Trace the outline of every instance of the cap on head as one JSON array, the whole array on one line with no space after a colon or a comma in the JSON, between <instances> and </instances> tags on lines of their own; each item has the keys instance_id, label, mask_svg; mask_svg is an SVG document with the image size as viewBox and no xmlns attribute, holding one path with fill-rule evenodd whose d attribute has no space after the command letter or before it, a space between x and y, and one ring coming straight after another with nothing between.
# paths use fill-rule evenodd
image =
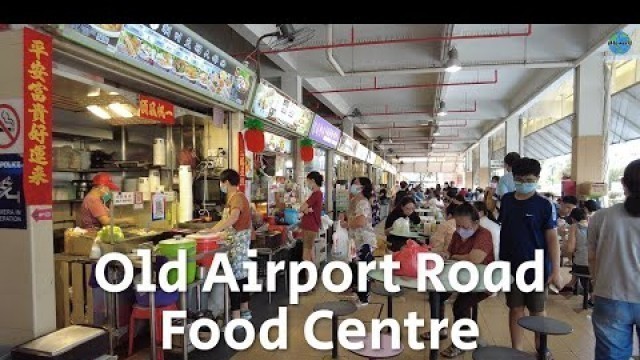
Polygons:
<instances>
[{"instance_id":1,"label":"cap on head","mask_svg":"<svg viewBox=\"0 0 640 360\"><path fill-rule=\"evenodd\" d=\"M110 174L102 172L100 172L93 177L92 181L94 186L105 186L109 188L110 190L115 191L119 191L120 189L119 188L113 181Z\"/></svg>"}]
</instances>

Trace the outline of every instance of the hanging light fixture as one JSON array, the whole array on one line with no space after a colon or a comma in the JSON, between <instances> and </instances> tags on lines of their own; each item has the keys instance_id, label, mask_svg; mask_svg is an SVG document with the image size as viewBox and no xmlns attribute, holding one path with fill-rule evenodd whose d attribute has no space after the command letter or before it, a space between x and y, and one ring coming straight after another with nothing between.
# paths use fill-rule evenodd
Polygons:
<instances>
[{"instance_id":1,"label":"hanging light fixture","mask_svg":"<svg viewBox=\"0 0 640 360\"><path fill-rule=\"evenodd\" d=\"M86 107L91 113L98 117L102 119L107 120L111 118L111 116L106 110L99 106L95 105L90 105Z\"/></svg>"},{"instance_id":2,"label":"hanging light fixture","mask_svg":"<svg viewBox=\"0 0 640 360\"><path fill-rule=\"evenodd\" d=\"M446 116L447 114L446 105L444 101L440 101L437 113L437 116Z\"/></svg>"},{"instance_id":3,"label":"hanging light fixture","mask_svg":"<svg viewBox=\"0 0 640 360\"><path fill-rule=\"evenodd\" d=\"M446 67L445 71L450 73L454 73L462 69L461 63L458 57L458 52L456 48L453 48L449 50L448 55L448 59L446 63Z\"/></svg>"},{"instance_id":4,"label":"hanging light fixture","mask_svg":"<svg viewBox=\"0 0 640 360\"><path fill-rule=\"evenodd\" d=\"M111 110L119 116L125 118L129 118L133 117L133 116L132 112L128 109L126 105L119 103L113 103L107 106Z\"/></svg>"}]
</instances>

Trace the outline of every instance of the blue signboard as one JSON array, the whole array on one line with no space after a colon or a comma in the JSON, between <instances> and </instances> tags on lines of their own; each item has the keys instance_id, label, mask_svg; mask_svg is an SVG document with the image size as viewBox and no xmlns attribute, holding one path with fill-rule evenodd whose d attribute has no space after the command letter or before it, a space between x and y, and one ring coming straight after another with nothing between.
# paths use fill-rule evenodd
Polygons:
<instances>
[{"instance_id":1,"label":"blue signboard","mask_svg":"<svg viewBox=\"0 0 640 360\"><path fill-rule=\"evenodd\" d=\"M0 228L21 229L26 229L26 209L23 190L23 160L21 156L16 154L0 154Z\"/></svg>"}]
</instances>

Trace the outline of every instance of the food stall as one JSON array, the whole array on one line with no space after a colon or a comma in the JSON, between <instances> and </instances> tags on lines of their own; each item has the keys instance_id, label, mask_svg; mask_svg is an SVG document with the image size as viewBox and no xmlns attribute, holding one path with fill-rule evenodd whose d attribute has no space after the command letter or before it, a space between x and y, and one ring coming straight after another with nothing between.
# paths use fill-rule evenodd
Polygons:
<instances>
[{"instance_id":1,"label":"food stall","mask_svg":"<svg viewBox=\"0 0 640 360\"><path fill-rule=\"evenodd\" d=\"M101 254L116 252L128 254L138 248L156 248L162 254L163 241L179 236L183 242L197 245L198 259L211 254L213 246L200 246L213 241L222 245L224 237L197 236L188 241L183 238L214 225L224 200L219 188L219 173L231 165L230 112L247 111L256 75L245 66L207 42L184 26L177 24L67 24L48 26L44 29L54 36L51 96L52 134L51 168L52 218L54 225L56 306L58 327L80 324L106 327L111 335L111 351L126 338L132 306L139 300L132 290L115 296L86 286L92 267ZM80 229L77 222L82 202L92 186L91 179L98 173L108 173L120 189L108 203L112 223L102 229ZM174 343L174 351L185 353L191 348ZM117 220L128 218L126 227ZM114 279L123 274L115 270ZM156 359L156 351L151 351L151 358Z\"/></svg>"},{"instance_id":2,"label":"food stall","mask_svg":"<svg viewBox=\"0 0 640 360\"><path fill-rule=\"evenodd\" d=\"M356 148L354 157L353 162L354 160L354 176L368 176L367 163L366 163L370 153L369 149L365 146L359 143L358 143Z\"/></svg>"},{"instance_id":3,"label":"food stall","mask_svg":"<svg viewBox=\"0 0 640 360\"><path fill-rule=\"evenodd\" d=\"M312 171L318 171L327 181L327 162L328 150L336 150L340 142L342 131L338 128L334 126L320 116L316 115L308 136L308 138L314 142L314 157L313 161L305 164L305 173L308 173ZM331 188L331 185L326 182L322 188L323 193L326 194L327 190Z\"/></svg>"}]
</instances>

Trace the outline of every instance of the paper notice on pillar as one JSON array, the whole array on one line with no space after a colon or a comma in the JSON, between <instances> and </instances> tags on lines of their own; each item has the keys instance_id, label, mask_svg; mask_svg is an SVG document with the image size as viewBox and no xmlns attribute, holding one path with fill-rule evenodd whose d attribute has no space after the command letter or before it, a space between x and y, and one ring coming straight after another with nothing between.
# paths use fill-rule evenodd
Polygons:
<instances>
[{"instance_id":1,"label":"paper notice on pillar","mask_svg":"<svg viewBox=\"0 0 640 360\"><path fill-rule=\"evenodd\" d=\"M21 156L16 154L0 154L0 228L17 229L27 229L27 213L24 199L23 184L23 160Z\"/></svg>"},{"instance_id":2,"label":"paper notice on pillar","mask_svg":"<svg viewBox=\"0 0 640 360\"><path fill-rule=\"evenodd\" d=\"M164 220L166 218L165 211L165 195L161 193L155 193L152 197L152 221Z\"/></svg>"},{"instance_id":3,"label":"paper notice on pillar","mask_svg":"<svg viewBox=\"0 0 640 360\"><path fill-rule=\"evenodd\" d=\"M120 192L114 194L114 206L134 205L135 203L135 193L133 192Z\"/></svg>"}]
</instances>

